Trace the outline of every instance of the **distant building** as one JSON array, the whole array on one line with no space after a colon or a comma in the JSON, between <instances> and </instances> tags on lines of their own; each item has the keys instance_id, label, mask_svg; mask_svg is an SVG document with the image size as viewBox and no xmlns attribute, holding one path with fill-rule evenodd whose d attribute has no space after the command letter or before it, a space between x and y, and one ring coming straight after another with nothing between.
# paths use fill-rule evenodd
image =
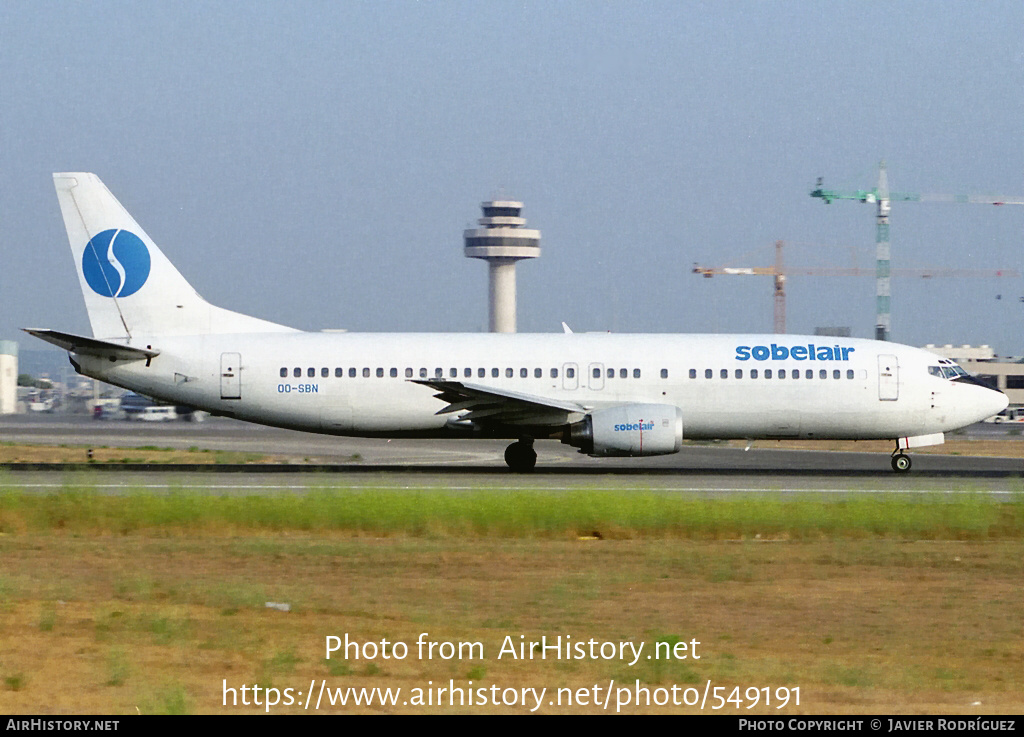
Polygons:
<instances>
[{"instance_id":1,"label":"distant building","mask_svg":"<svg viewBox=\"0 0 1024 737\"><path fill-rule=\"evenodd\" d=\"M979 362L987 362L996 360L996 356L991 346L987 345L974 346L968 345L955 346L951 344L941 346L929 344L922 347L926 350L959 363L972 361Z\"/></svg>"},{"instance_id":2,"label":"distant building","mask_svg":"<svg viewBox=\"0 0 1024 737\"><path fill-rule=\"evenodd\" d=\"M0 414L14 414L17 410L18 347L15 341L0 341Z\"/></svg>"},{"instance_id":3,"label":"distant building","mask_svg":"<svg viewBox=\"0 0 1024 737\"><path fill-rule=\"evenodd\" d=\"M839 327L819 327L815 328L814 333L815 336L841 337L851 337L851 328L846 326L841 326Z\"/></svg>"}]
</instances>

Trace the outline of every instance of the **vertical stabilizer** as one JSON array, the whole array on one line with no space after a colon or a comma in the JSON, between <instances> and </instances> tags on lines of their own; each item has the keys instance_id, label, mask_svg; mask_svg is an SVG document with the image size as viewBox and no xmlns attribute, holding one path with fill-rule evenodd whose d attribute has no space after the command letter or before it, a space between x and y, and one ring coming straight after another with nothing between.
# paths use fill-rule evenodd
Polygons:
<instances>
[{"instance_id":1,"label":"vertical stabilizer","mask_svg":"<svg viewBox=\"0 0 1024 737\"><path fill-rule=\"evenodd\" d=\"M145 336L284 331L290 328L225 310L209 304L197 293L94 173L56 173L53 178L94 337L108 339L121 339Z\"/></svg>"}]
</instances>

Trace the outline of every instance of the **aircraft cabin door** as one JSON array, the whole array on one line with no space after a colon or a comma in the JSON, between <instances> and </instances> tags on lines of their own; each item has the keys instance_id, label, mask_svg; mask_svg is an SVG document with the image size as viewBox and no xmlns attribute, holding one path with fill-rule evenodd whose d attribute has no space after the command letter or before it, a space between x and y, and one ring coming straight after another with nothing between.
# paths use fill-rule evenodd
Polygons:
<instances>
[{"instance_id":1,"label":"aircraft cabin door","mask_svg":"<svg viewBox=\"0 0 1024 737\"><path fill-rule=\"evenodd\" d=\"M591 375L589 379L589 388L593 390L602 390L604 387L604 364L598 363L592 363L589 368L590 368Z\"/></svg>"},{"instance_id":2,"label":"aircraft cabin door","mask_svg":"<svg viewBox=\"0 0 1024 737\"><path fill-rule=\"evenodd\" d=\"M223 353L221 357L221 399L240 399L240 377L241 369L239 353Z\"/></svg>"},{"instance_id":3,"label":"aircraft cabin door","mask_svg":"<svg viewBox=\"0 0 1024 737\"><path fill-rule=\"evenodd\" d=\"M884 401L894 401L898 400L898 386L899 374L898 361L896 355L886 354L879 354L878 359L879 393L879 400Z\"/></svg>"},{"instance_id":4,"label":"aircraft cabin door","mask_svg":"<svg viewBox=\"0 0 1024 737\"><path fill-rule=\"evenodd\" d=\"M565 363L563 366L563 389L570 390L575 390L579 387L578 368L577 363Z\"/></svg>"}]
</instances>

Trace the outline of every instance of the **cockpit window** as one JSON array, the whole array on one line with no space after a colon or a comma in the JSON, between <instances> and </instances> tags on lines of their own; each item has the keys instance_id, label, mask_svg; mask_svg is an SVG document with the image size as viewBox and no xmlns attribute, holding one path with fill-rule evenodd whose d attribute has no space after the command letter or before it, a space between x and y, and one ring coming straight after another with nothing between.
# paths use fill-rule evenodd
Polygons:
<instances>
[{"instance_id":1,"label":"cockpit window","mask_svg":"<svg viewBox=\"0 0 1024 737\"><path fill-rule=\"evenodd\" d=\"M940 366L928 366L929 375L954 380L961 376L966 376L967 372L958 365L950 363L945 363Z\"/></svg>"}]
</instances>

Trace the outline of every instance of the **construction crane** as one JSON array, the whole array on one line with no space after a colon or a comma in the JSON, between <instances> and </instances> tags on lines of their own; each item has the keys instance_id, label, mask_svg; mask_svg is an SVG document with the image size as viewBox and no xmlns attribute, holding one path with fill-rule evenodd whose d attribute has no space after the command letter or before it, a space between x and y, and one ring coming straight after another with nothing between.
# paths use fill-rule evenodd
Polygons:
<instances>
[{"instance_id":1,"label":"construction crane","mask_svg":"<svg viewBox=\"0 0 1024 737\"><path fill-rule=\"evenodd\" d=\"M711 278L717 275L766 275L773 276L774 314L774 333L779 334L786 334L786 314L785 283L788 275L839 276L868 276L875 272L857 267L784 267L783 251L785 242L780 240L775 243L775 265L768 267L704 267L695 264L692 271L707 278ZM890 276L929 278L940 277L1020 277L1019 272L1011 269L988 270L938 268L891 269Z\"/></svg>"},{"instance_id":2,"label":"construction crane","mask_svg":"<svg viewBox=\"0 0 1024 737\"><path fill-rule=\"evenodd\" d=\"M1001 205L1024 205L1024 197L995 197L972 195L921 194L889 192L885 162L879 163L879 175L878 186L872 190L841 191L823 189L823 178L818 178L816 187L810 194L828 204L835 200L855 200L867 203L877 203L876 253L876 340L888 340L891 327L890 300L890 262L889 217L892 201L921 202L966 203Z\"/></svg>"}]
</instances>

